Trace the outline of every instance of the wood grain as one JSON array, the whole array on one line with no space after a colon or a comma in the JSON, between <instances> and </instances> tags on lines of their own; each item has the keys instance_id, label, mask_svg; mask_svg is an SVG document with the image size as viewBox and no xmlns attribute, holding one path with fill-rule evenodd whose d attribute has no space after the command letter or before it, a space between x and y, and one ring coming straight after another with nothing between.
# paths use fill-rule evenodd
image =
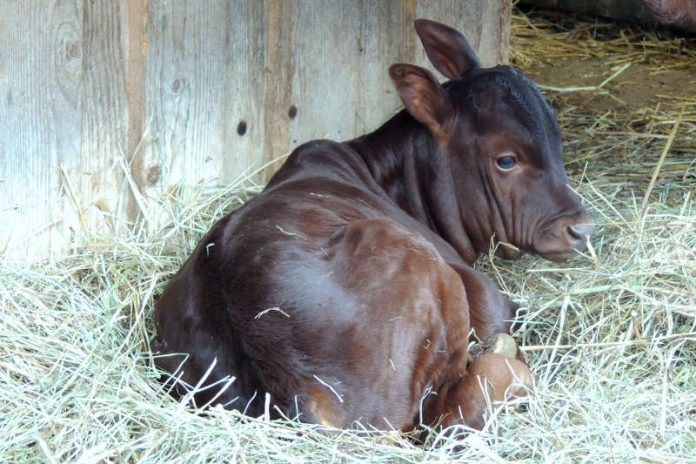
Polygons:
<instances>
[{"instance_id":1,"label":"wood grain","mask_svg":"<svg viewBox=\"0 0 696 464\"><path fill-rule=\"evenodd\" d=\"M81 142L78 165L70 166L69 177L77 185L78 195L84 209L88 224L98 232L126 232L123 219L126 215L130 189L124 178L123 162L128 160L127 146L128 114L125 75L126 70L125 11L121 2L99 2L85 1L82 6L83 16L83 75L81 83Z\"/></svg>"},{"instance_id":2,"label":"wood grain","mask_svg":"<svg viewBox=\"0 0 696 464\"><path fill-rule=\"evenodd\" d=\"M0 250L6 255L34 258L43 256L56 245L71 238L69 231L63 228L65 192L61 188L58 165L69 162L79 165L80 129L81 120L80 103L80 83L83 75L81 29L82 23L81 8L73 2L62 2L49 6L42 2L0 2Z\"/></svg>"}]
</instances>

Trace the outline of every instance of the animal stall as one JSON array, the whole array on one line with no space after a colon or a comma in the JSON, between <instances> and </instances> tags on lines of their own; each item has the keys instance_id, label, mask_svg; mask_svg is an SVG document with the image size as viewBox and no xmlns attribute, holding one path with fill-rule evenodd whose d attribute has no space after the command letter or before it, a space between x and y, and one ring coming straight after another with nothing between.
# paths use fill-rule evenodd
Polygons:
<instances>
[{"instance_id":1,"label":"animal stall","mask_svg":"<svg viewBox=\"0 0 696 464\"><path fill-rule=\"evenodd\" d=\"M521 6L513 8L511 24L488 2L307 2L321 7L302 13L325 19L331 10L347 20L321 23L299 18L303 3L158 1L139 2L15 1L0 1L0 235L4 252L0 264L0 457L10 462L570 462L691 462L696 454L694 395L696 388L696 148L696 41L684 32ZM292 135L331 118L321 131L303 133L297 140L336 135L337 127L354 127L355 134L372 129L400 107L388 79L388 66L398 61L424 63L410 20L425 16L457 27L475 44L486 66L505 59L506 42L484 39L498 24L510 30L509 62L531 76L553 108L560 123L569 188L577 192L598 226L587 250L560 264L530 256L511 262L489 253L474 262L474 269L491 277L490 284L519 306L512 333L537 382L522 408L517 401L487 406L481 430L424 428L420 444L398 430L336 430L279 417L265 397L257 417L215 407L202 411L192 408L193 394L173 400L153 360L156 301L211 225L261 191L276 163L294 145ZM252 9L265 24L291 24L291 34L275 27L274 37L300 37L320 28L323 39L302 44L310 48L300 67L247 70L227 50L253 47L254 64L283 58L250 23L235 20ZM278 148L255 155L248 164L241 158L267 140L257 133L266 118L277 122ZM267 89L276 73L292 76L291 90L308 98L282 100L286 86ZM253 89L260 117L234 108L238 97L251 99ZM256 316L284 321L283 308L271 307ZM344 101L346 93L354 98L348 106L326 108L328 100ZM343 73L344 65L356 62L371 71ZM142 102L141 117L132 119L129 101ZM130 152L154 170L138 173ZM308 68L319 56L337 68ZM195 163L170 157L194 152ZM245 43L230 40L241 27ZM278 281L293 270L282 268L276 272ZM96 183L101 176L111 183L109 189ZM225 74L225 80L208 70L215 67ZM235 72L250 78L234 82ZM501 49L486 53L485 43ZM144 79L128 77L128 69Z\"/></svg>"}]
</instances>

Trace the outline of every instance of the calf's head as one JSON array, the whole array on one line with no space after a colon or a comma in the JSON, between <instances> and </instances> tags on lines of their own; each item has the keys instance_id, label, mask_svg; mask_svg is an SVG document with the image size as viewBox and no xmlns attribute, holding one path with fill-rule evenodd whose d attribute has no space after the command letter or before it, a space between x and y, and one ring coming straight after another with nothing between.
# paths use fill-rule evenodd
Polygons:
<instances>
[{"instance_id":1,"label":"calf's head","mask_svg":"<svg viewBox=\"0 0 696 464\"><path fill-rule=\"evenodd\" d=\"M535 85L519 70L510 66L482 68L474 52L460 33L444 25L426 20L416 20L416 29L430 60L439 71L451 80L442 86L429 71L413 65L397 64L390 67L390 75L408 112L429 129L445 167L437 175L450 177L464 229L477 249L487 248L492 236L521 250L536 253L547 259L562 260L585 248L587 239L594 230L593 221L583 208L579 197L569 188L567 175L562 160L562 144L559 127L553 111ZM498 247L499 253L506 258L515 258L519 253L509 247Z\"/></svg>"}]
</instances>

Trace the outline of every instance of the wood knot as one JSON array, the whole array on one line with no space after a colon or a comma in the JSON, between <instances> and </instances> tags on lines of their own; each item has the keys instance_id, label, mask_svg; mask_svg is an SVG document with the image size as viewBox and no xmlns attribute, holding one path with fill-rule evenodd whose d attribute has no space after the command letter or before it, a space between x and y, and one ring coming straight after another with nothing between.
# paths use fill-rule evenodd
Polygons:
<instances>
[{"instance_id":1,"label":"wood knot","mask_svg":"<svg viewBox=\"0 0 696 464\"><path fill-rule=\"evenodd\" d=\"M147 171L146 178L148 186L153 186L157 184L161 178L162 169L160 165L154 165L149 167Z\"/></svg>"},{"instance_id":2,"label":"wood knot","mask_svg":"<svg viewBox=\"0 0 696 464\"><path fill-rule=\"evenodd\" d=\"M243 136L246 134L247 130L247 123L243 120L241 121L240 121L237 127L237 132L239 136Z\"/></svg>"},{"instance_id":3,"label":"wood knot","mask_svg":"<svg viewBox=\"0 0 696 464\"><path fill-rule=\"evenodd\" d=\"M77 59L81 57L81 47L79 42L73 41L69 41L71 42L66 43L66 57L70 59Z\"/></svg>"}]
</instances>

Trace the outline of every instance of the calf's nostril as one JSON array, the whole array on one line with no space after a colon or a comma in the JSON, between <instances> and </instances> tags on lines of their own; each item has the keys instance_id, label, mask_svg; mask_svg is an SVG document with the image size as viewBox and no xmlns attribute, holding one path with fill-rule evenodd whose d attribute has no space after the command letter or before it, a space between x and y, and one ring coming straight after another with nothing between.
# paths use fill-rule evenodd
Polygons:
<instances>
[{"instance_id":1,"label":"calf's nostril","mask_svg":"<svg viewBox=\"0 0 696 464\"><path fill-rule=\"evenodd\" d=\"M576 225L571 225L567 227L568 233L574 238L579 240L583 240L594 232L595 227L594 224L574 224Z\"/></svg>"}]
</instances>

